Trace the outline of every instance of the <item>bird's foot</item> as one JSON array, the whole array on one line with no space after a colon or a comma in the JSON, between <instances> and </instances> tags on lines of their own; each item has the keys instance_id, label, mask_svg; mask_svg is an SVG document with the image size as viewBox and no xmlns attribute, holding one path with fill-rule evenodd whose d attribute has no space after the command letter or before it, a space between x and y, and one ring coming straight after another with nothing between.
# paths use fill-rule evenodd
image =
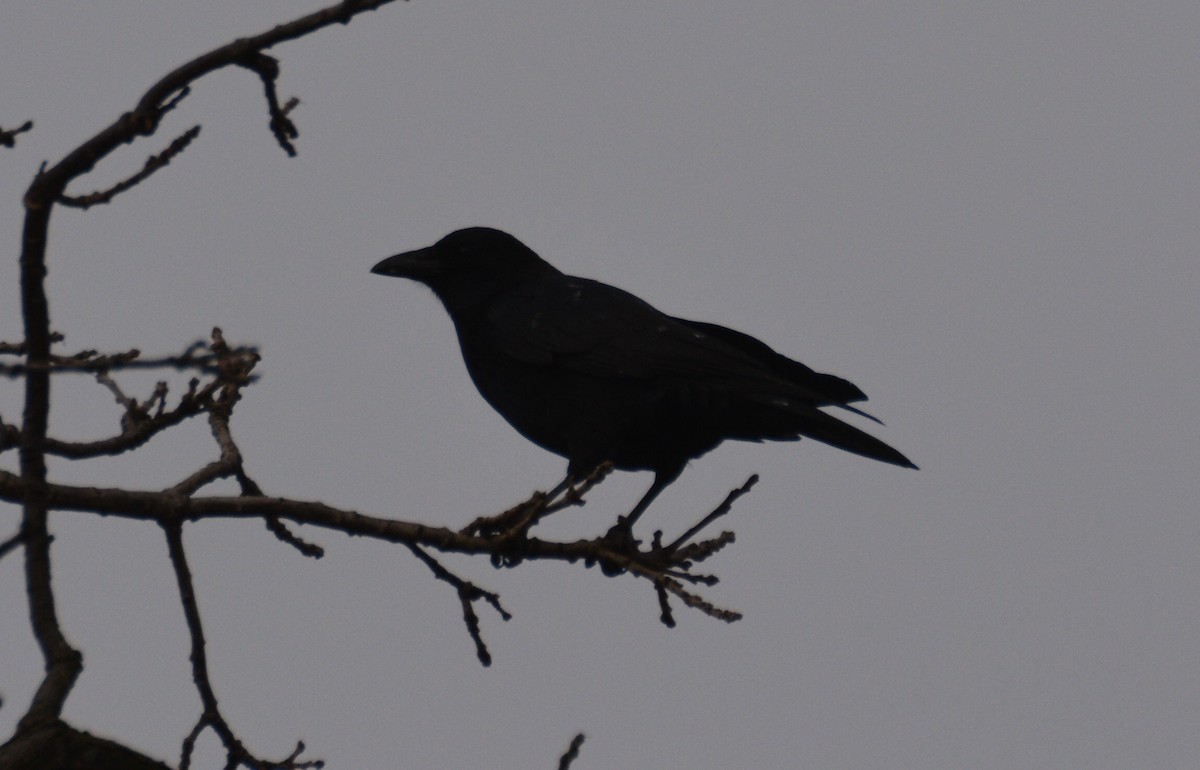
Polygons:
<instances>
[{"instance_id":1,"label":"bird's foot","mask_svg":"<svg viewBox=\"0 0 1200 770\"><path fill-rule=\"evenodd\" d=\"M627 522L624 517L620 517L617 522L600 540L604 547L614 554L627 559L636 559L639 552L640 541L633 536L631 523ZM601 559L600 564L601 571L607 576L616 576L624 573L627 569L616 561Z\"/></svg>"},{"instance_id":2,"label":"bird's foot","mask_svg":"<svg viewBox=\"0 0 1200 770\"><path fill-rule=\"evenodd\" d=\"M632 522L622 515L615 525L609 529L602 539L608 545L621 552L636 551L641 542L633 537Z\"/></svg>"}]
</instances>

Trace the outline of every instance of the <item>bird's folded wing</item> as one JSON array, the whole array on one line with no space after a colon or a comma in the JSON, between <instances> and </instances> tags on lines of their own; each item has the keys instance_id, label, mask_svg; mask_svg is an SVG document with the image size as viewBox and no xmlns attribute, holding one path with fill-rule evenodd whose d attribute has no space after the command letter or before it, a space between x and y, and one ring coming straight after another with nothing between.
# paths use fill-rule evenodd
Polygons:
<instances>
[{"instance_id":1,"label":"bird's folded wing","mask_svg":"<svg viewBox=\"0 0 1200 770\"><path fill-rule=\"evenodd\" d=\"M784 395L818 404L839 404L866 399L861 390L843 379L822 374L781 355L753 337L720 326L671 318L628 292L590 280L557 276L519 291L515 291L493 304L488 314L488 334L507 355L526 363L548 366L604 378L674 380Z\"/></svg>"}]
</instances>

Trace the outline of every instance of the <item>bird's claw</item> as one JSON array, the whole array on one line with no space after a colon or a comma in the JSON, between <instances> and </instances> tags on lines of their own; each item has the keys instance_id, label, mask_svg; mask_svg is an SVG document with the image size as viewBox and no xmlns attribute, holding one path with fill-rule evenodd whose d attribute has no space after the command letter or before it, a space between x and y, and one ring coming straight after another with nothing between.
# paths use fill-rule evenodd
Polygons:
<instances>
[{"instance_id":1,"label":"bird's claw","mask_svg":"<svg viewBox=\"0 0 1200 770\"><path fill-rule=\"evenodd\" d=\"M636 551L641 542L634 537L632 531L632 523L624 516L619 516L616 524L608 530L602 539L616 550L623 552Z\"/></svg>"},{"instance_id":2,"label":"bird's claw","mask_svg":"<svg viewBox=\"0 0 1200 770\"><path fill-rule=\"evenodd\" d=\"M618 555L631 559L636 559L640 553L640 541L633 536L631 523L627 522L625 517L619 517L617 523L600 539L600 543L607 549ZM603 574L610 577L622 574L626 571L625 567L613 560L599 559L599 565Z\"/></svg>"}]
</instances>

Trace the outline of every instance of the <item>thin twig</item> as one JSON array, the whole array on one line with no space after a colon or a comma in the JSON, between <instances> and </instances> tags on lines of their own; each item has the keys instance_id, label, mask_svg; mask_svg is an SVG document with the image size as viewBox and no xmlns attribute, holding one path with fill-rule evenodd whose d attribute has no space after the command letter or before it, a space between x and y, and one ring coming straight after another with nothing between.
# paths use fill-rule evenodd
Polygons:
<instances>
[{"instance_id":1,"label":"thin twig","mask_svg":"<svg viewBox=\"0 0 1200 770\"><path fill-rule=\"evenodd\" d=\"M186 85L173 95L169 96L159 107L160 116L164 115L173 110L186 98L191 94L191 87Z\"/></svg>"},{"instance_id":2,"label":"thin twig","mask_svg":"<svg viewBox=\"0 0 1200 770\"><path fill-rule=\"evenodd\" d=\"M169 557L173 568L191 642L190 660L192 668L192 677L201 699L205 716L209 720L220 720L216 697L208 675L205 637L191 574L182 540L182 524L178 521L168 521L162 525L167 541Z\"/></svg>"},{"instance_id":3,"label":"thin twig","mask_svg":"<svg viewBox=\"0 0 1200 770\"><path fill-rule=\"evenodd\" d=\"M578 758L580 749L585 740L585 734L579 733L572 739L566 752L560 758L558 770L569 770L570 765Z\"/></svg>"},{"instance_id":4,"label":"thin twig","mask_svg":"<svg viewBox=\"0 0 1200 770\"><path fill-rule=\"evenodd\" d=\"M735 541L735 534L731 531L724 531L715 538L674 548L672 552L672 559L677 562L691 564L705 560L717 552ZM689 577L694 581L698 581L699 576L693 575Z\"/></svg>"},{"instance_id":5,"label":"thin twig","mask_svg":"<svg viewBox=\"0 0 1200 770\"><path fill-rule=\"evenodd\" d=\"M148 158L141 170L107 189L80 196L61 195L57 201L64 206L86 210L92 206L111 202L116 196L134 187L147 179L155 173L170 164L171 160L183 152L199 134L201 129L200 125L196 125L175 139L161 152ZM173 107L179 100L175 99L164 106L164 111Z\"/></svg>"},{"instance_id":6,"label":"thin twig","mask_svg":"<svg viewBox=\"0 0 1200 770\"><path fill-rule=\"evenodd\" d=\"M106 371L102 371L95 374L95 379L112 393L117 403L125 408L126 416L138 410L138 402L134 399L127 396L116 382L110 377Z\"/></svg>"},{"instance_id":7,"label":"thin twig","mask_svg":"<svg viewBox=\"0 0 1200 770\"><path fill-rule=\"evenodd\" d=\"M26 121L24 124L14 129L7 130L0 128L0 146L11 147L15 147L15 140L17 135L30 131L33 127L33 121Z\"/></svg>"},{"instance_id":8,"label":"thin twig","mask_svg":"<svg viewBox=\"0 0 1200 770\"><path fill-rule=\"evenodd\" d=\"M741 619L743 615L736 611L719 608L699 596L688 591L677 581L668 577L659 577L654 581L656 586L660 587L680 598L686 606L696 609L709 616L731 624Z\"/></svg>"},{"instance_id":9,"label":"thin twig","mask_svg":"<svg viewBox=\"0 0 1200 770\"><path fill-rule=\"evenodd\" d=\"M27 346L24 342L14 343L0 341L0 354L17 355L24 355L27 351ZM61 333L51 333L50 340L52 344L63 341L64 337Z\"/></svg>"},{"instance_id":10,"label":"thin twig","mask_svg":"<svg viewBox=\"0 0 1200 770\"><path fill-rule=\"evenodd\" d=\"M23 543L23 533L19 531L0 543L0 559L2 559L11 551L16 550L14 549Z\"/></svg>"},{"instance_id":11,"label":"thin twig","mask_svg":"<svg viewBox=\"0 0 1200 770\"><path fill-rule=\"evenodd\" d=\"M750 491L759 479L758 474L752 474L742 486L731 491L721 504L697 524L690 528L668 546L667 550L674 551L696 534L702 530L718 518L728 513L731 509L733 502Z\"/></svg>"},{"instance_id":12,"label":"thin twig","mask_svg":"<svg viewBox=\"0 0 1200 770\"><path fill-rule=\"evenodd\" d=\"M190 765L196 742L208 724L201 718L194 725L182 742L179 770L190 770Z\"/></svg>"},{"instance_id":13,"label":"thin twig","mask_svg":"<svg viewBox=\"0 0 1200 770\"><path fill-rule=\"evenodd\" d=\"M299 99L291 98L285 106L280 105L276 88L276 82L280 73L278 59L256 51L252 52L236 63L258 74L263 85L270 118L269 127L276 140L291 158L298 154L292 140L298 138L299 130L293 121L287 116L299 103Z\"/></svg>"},{"instance_id":14,"label":"thin twig","mask_svg":"<svg viewBox=\"0 0 1200 770\"><path fill-rule=\"evenodd\" d=\"M170 520L162 525L167 541L169 555L175 575L191 643L190 659L193 680L202 703L202 715L184 740L181 767L188 763L197 737L205 728L212 729L220 739L225 748L227 757L226 767L232 768L242 765L252 768L286 768L293 770L324 767L321 760L298 761L298 756L303 750L303 743L298 744L296 750L285 759L277 761L263 760L253 755L237 737L221 713L207 669L206 642L193 582L182 539L182 523L177 520Z\"/></svg>"},{"instance_id":15,"label":"thin twig","mask_svg":"<svg viewBox=\"0 0 1200 770\"><path fill-rule=\"evenodd\" d=\"M478 517L460 530L463 534L502 535L513 540L524 537L531 528L549 515L569 507L586 505L585 495L612 473L613 465L610 461L595 467L577 486L573 486L573 478L569 475L548 493L536 492L528 499L496 515Z\"/></svg>"},{"instance_id":16,"label":"thin twig","mask_svg":"<svg viewBox=\"0 0 1200 770\"><path fill-rule=\"evenodd\" d=\"M214 374L219 371L221 357L211 353L197 355L195 351L206 347L207 343L199 340L180 355L151 358L141 358L137 349L115 354L99 355L96 351L88 350L68 356L51 356L48 361L39 363L0 364L0 375L12 378L23 376L31 371L47 371L51 373L92 373L104 371L168 369ZM257 349L253 347L237 347L230 352L242 356L258 356Z\"/></svg>"},{"instance_id":17,"label":"thin twig","mask_svg":"<svg viewBox=\"0 0 1200 770\"><path fill-rule=\"evenodd\" d=\"M406 543L409 548L433 573L436 578L453 586L459 596L463 611L465 625L476 647L477 656L483 666L490 666L492 661L490 653L482 638L478 617L473 608L473 602L479 599L487 601L498 613L505 622L513 617L501 605L497 594L484 590L452 573L417 545Z\"/></svg>"},{"instance_id":18,"label":"thin twig","mask_svg":"<svg viewBox=\"0 0 1200 770\"><path fill-rule=\"evenodd\" d=\"M304 556L316 559L322 558L325 552L321 546L308 542L291 532L279 517L265 516L264 521L267 529L273 533L278 540L292 546Z\"/></svg>"},{"instance_id":19,"label":"thin twig","mask_svg":"<svg viewBox=\"0 0 1200 770\"><path fill-rule=\"evenodd\" d=\"M595 468L580 482L578 487L568 485L557 502L551 501L539 515L538 520L565 508L585 505L584 496L601 483L613 472L614 466L612 462L606 461Z\"/></svg>"},{"instance_id":20,"label":"thin twig","mask_svg":"<svg viewBox=\"0 0 1200 770\"><path fill-rule=\"evenodd\" d=\"M11 448L18 446L20 441L20 430L14 425L7 424L0 415L0 452L4 452Z\"/></svg>"},{"instance_id":21,"label":"thin twig","mask_svg":"<svg viewBox=\"0 0 1200 770\"><path fill-rule=\"evenodd\" d=\"M664 587L657 582L654 582L655 589L660 609L660 621L665 626L669 628L673 628L677 625L673 616L673 612L669 602L669 597Z\"/></svg>"},{"instance_id":22,"label":"thin twig","mask_svg":"<svg viewBox=\"0 0 1200 770\"><path fill-rule=\"evenodd\" d=\"M211 394L217 387L216 383L211 383L205 388L197 391L194 386L182 397L178 405L173 409L156 413L143 419L123 419L123 431L116 436L87 442L71 442L47 437L46 450L49 454L70 459L84 459L107 455L116 455L139 448L159 433L190 418L205 412L211 399Z\"/></svg>"}]
</instances>

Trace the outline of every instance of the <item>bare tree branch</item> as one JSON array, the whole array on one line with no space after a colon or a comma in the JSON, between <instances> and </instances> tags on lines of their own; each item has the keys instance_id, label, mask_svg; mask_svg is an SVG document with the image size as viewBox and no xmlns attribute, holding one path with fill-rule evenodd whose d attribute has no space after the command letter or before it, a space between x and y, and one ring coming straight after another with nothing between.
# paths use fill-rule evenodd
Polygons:
<instances>
[{"instance_id":1,"label":"bare tree branch","mask_svg":"<svg viewBox=\"0 0 1200 770\"><path fill-rule=\"evenodd\" d=\"M488 602L500 615L505 622L513 617L501 605L497 594L486 591L455 575L415 544L407 543L408 548L432 571L436 578L450 584L455 588L461 602L466 626L469 634L476 645L477 656L484 667L490 666L492 661L491 655L482 639L478 617L473 608L474 601L482 599Z\"/></svg>"},{"instance_id":2,"label":"bare tree branch","mask_svg":"<svg viewBox=\"0 0 1200 770\"><path fill-rule=\"evenodd\" d=\"M27 351L27 346L24 342L14 343L0 341L0 354L19 355L24 355ZM60 333L51 333L51 343L63 342L64 336Z\"/></svg>"},{"instance_id":3,"label":"bare tree branch","mask_svg":"<svg viewBox=\"0 0 1200 770\"><path fill-rule=\"evenodd\" d=\"M570 765L578 758L580 749L585 740L585 734L579 733L572 739L566 752L560 758L558 770L569 770Z\"/></svg>"},{"instance_id":4,"label":"bare tree branch","mask_svg":"<svg viewBox=\"0 0 1200 770\"><path fill-rule=\"evenodd\" d=\"M50 405L51 321L45 286L48 233L51 211L64 195L68 183L91 170L119 146L155 132L164 114L175 108L189 84L215 70L240 63L280 43L297 38L334 23L347 23L357 14L383 6L392 0L347 0L249 38L239 39L190 61L159 80L143 96L135 108L67 154L58 163L40 170L24 196L25 215L19 261L25 360L25 398L18 446L23 510L21 527L32 630L44 658L46 674L17 730L29 730L58 721L67 696L82 667L81 656L66 639L60 625L51 584L46 471L47 430ZM0 140L11 142L16 133L7 132Z\"/></svg>"},{"instance_id":5,"label":"bare tree branch","mask_svg":"<svg viewBox=\"0 0 1200 770\"><path fill-rule=\"evenodd\" d=\"M659 547L641 551L635 541L618 541L607 536L565 542L529 537L515 539L506 532L483 536L392 518L376 517L315 502L272 497L250 497L190 496L173 491L160 492L47 484L46 501L52 508L157 522L231 518L274 518L384 541L448 552L490 556L496 566L510 566L525 560L550 560L601 566L610 577L626 573L648 580L683 600L685 604L726 622L738 619L740 614L717 608L683 588L680 579L703 585L715 584L715 577L690 574L691 563L680 555L689 552ZM0 499L19 502L29 487L24 478L0 470ZM724 533L705 547L715 550L733 541L732 533Z\"/></svg>"},{"instance_id":6,"label":"bare tree branch","mask_svg":"<svg viewBox=\"0 0 1200 770\"><path fill-rule=\"evenodd\" d=\"M212 50L176 68L150 87L132 110L84 143L37 177L26 196L27 209L44 210L60 197L71 180L92 170L97 163L118 147L141 136L149 136L155 132L163 115L175 107L183 91L201 77L228 66L245 66L263 52L281 43L296 39L333 24L346 24L359 14L377 9L395 0L346 0L253 36L242 38Z\"/></svg>"},{"instance_id":7,"label":"bare tree branch","mask_svg":"<svg viewBox=\"0 0 1200 770\"><path fill-rule=\"evenodd\" d=\"M280 73L278 60L265 54L255 51L236 63L258 74L263 84L270 118L269 126L279 145L293 158L297 152L291 140L299 137L299 131L295 124L287 117L288 113L298 105L300 100L293 98L284 106L280 105L276 88L276 81Z\"/></svg>"},{"instance_id":8,"label":"bare tree branch","mask_svg":"<svg viewBox=\"0 0 1200 770\"><path fill-rule=\"evenodd\" d=\"M162 511L170 511L170 519L190 520L237 515L261 517L270 531L305 555L320 558L324 550L293 535L283 519L403 543L442 580L454 586L463 606L464 620L485 666L492 660L482 637L472 602L484 598L508 619L496 596L449 572L422 548L489 555L496 566L514 567L523 560L548 558L597 564L611 577L627 572L650 581L658 594L664 624L674 626L668 602L669 594L713 617L732 622L741 615L721 609L683 587L684 583L709 586L716 584L716 577L689 572L693 564L705 559L735 540L731 532L695 544L688 541L731 508L733 501L750 490L758 478L753 476L710 513L666 547L661 542L661 533L656 533L651 548L642 551L632 538L612 535L568 544L529 538L529 530L548 514L585 503L584 495L611 471L611 464L603 464L574 488L565 481L549 493L539 493L499 515L479 518L457 533L389 519L374 519L324 506L266 497L244 470L242 456L233 439L229 426L232 410L260 357L252 348L230 348L219 329L214 329L210 356L204 363L218 375L201 389L195 380L177 408L163 409L166 393L162 385L143 403L127 396L104 370L96 375L124 408L123 433L104 446L127 447L186 415L207 412L220 457L162 493L130 493L123 490L95 490L80 494L52 484L53 505L164 522ZM233 507L216 502L227 498L199 498L194 495L212 481L233 476L243 491ZM74 360L132 362L131 355L101 356L87 350ZM111 508L97 499L96 494L121 500ZM75 446L78 454L102 447L96 443ZM199 361L193 345L179 360ZM49 438L48 448L53 451L64 447ZM78 497L78 502L64 504L60 496ZM179 361L160 359L165 367Z\"/></svg>"},{"instance_id":9,"label":"bare tree branch","mask_svg":"<svg viewBox=\"0 0 1200 770\"><path fill-rule=\"evenodd\" d=\"M64 338L53 332L45 283L49 221L55 205L84 209L109 202L172 163L200 133L197 124L147 159L141 170L110 187L80 196L67 195L67 188L121 146L155 134L165 116L181 104L198 78L232 65L253 71L262 83L273 137L288 155L295 155L299 130L290 116L300 100L279 101L279 61L266 50L387 4L393 0L346 0L254 36L238 39L183 64L151 86L132 109L53 164L44 164L24 195L25 216L19 265L24 340L0 345L0 356L15 356L12 363L0 364L0 376L24 379L25 397L20 428L0 422L0 451L18 449L19 473L0 469L0 499L22 505L21 530L0 543L0 558L22 546L33 633L42 653L46 673L17 729L24 736L71 730L61 719L64 704L82 668L82 658L63 634L51 585L49 511L72 511L156 522L163 530L190 638L190 663L203 710L181 745L180 768L189 768L198 736L210 728L225 747L227 769L292 770L322 767L321 760L302 760L303 742L281 760L264 760L251 754L222 715L209 673L204 629L183 540L184 525L206 519L259 518L276 538L317 559L324 550L296 536L289 525L306 525L403 545L457 593L466 627L482 664L489 665L492 657L483 639L475 602L488 602L506 622L510 617L497 595L451 572L430 551L486 556L495 567L513 567L527 560L546 559L598 567L606 575L644 579L656 592L665 625L675 624L669 598L729 623L741 614L717 607L695 591L716 584L717 577L693 572L692 567L735 541L730 531L700 542L691 542L754 485L755 476L671 544L664 546L659 532L647 549L627 532L564 542L529 535L548 514L585 503L584 496L612 470L602 465L575 487L570 477L548 494L539 494L499 515L476 519L460 531L361 513L314 502L267 496L249 475L229 424L260 357L253 347L230 347L216 328L209 344L196 343L177 356L144 359L136 349L102 355L90 350L57 356L52 348ZM47 474L46 456L82 459L122 453L143 446L161 431L205 413L218 451L217 458L161 492L54 484ZM93 441L67 441L48 435L52 375L87 372L111 392L121 411L119 434ZM127 394L113 374L130 369L172 369L196 374L173 408L167 383L161 381L143 401ZM201 495L200 491L217 480L233 478L240 485L238 496ZM559 768L568 768L578 756L585 736L578 734L560 759ZM11 146L32 124L0 132L0 144Z\"/></svg>"},{"instance_id":10,"label":"bare tree branch","mask_svg":"<svg viewBox=\"0 0 1200 770\"><path fill-rule=\"evenodd\" d=\"M19 531L3 541L0 541L0 559L3 559L6 555L17 547L21 545L23 538L23 534Z\"/></svg>"},{"instance_id":11,"label":"bare tree branch","mask_svg":"<svg viewBox=\"0 0 1200 770\"><path fill-rule=\"evenodd\" d=\"M190 418L209 411L219 405L218 395L231 384L242 387L253 382L252 369L260 359L256 349L249 347L229 348L219 336L220 330L214 329L213 352L195 355L196 343L181 355L154 359L137 359L138 351L100 356L94 351L86 351L60 360L71 362L63 366L79 367L70 371L86 371L94 369L97 380L111 391L124 410L121 420L122 433L103 439L84 442L67 441L47 436L44 447L48 454L76 460L108 455L115 455L139 448L159 433ZM193 368L215 377L201 388L200 379L192 379L187 390L173 409L166 409L168 387L160 381L150 397L141 403L126 395L110 375L111 368L136 368ZM0 425L0 451L19 445L20 433L14 427Z\"/></svg>"},{"instance_id":12,"label":"bare tree branch","mask_svg":"<svg viewBox=\"0 0 1200 770\"><path fill-rule=\"evenodd\" d=\"M20 431L16 426L7 424L0 415L0 453L19 445L20 439Z\"/></svg>"},{"instance_id":13,"label":"bare tree branch","mask_svg":"<svg viewBox=\"0 0 1200 770\"><path fill-rule=\"evenodd\" d=\"M461 530L465 534L495 534L508 531L510 537L521 536L547 516L566 508L585 505L583 496L612 472L613 463L607 462L601 464L582 480L578 488L571 486L572 476L568 477L548 493L537 492L527 500L497 515L479 517Z\"/></svg>"},{"instance_id":14,"label":"bare tree branch","mask_svg":"<svg viewBox=\"0 0 1200 770\"><path fill-rule=\"evenodd\" d=\"M80 196L71 196L63 195L58 199L59 203L66 206L85 210L95 205L109 203L116 196L130 189L148 178L157 171L167 166L173 158L180 154L200 133L201 127L196 125L175 139L161 152L148 158L142 170L107 189ZM184 89L180 94L185 94L188 89ZM170 107L164 105L164 112ZM171 102L171 107L177 102Z\"/></svg>"},{"instance_id":15,"label":"bare tree branch","mask_svg":"<svg viewBox=\"0 0 1200 770\"><path fill-rule=\"evenodd\" d=\"M278 517L265 516L264 521L267 529L275 535L277 539L292 546L303 555L311 558L318 559L323 557L325 552L321 546L308 542L291 532Z\"/></svg>"},{"instance_id":16,"label":"bare tree branch","mask_svg":"<svg viewBox=\"0 0 1200 770\"><path fill-rule=\"evenodd\" d=\"M0 128L0 146L10 147L14 147L16 136L22 133L30 131L33 127L33 121L26 121L24 124L14 129L7 130Z\"/></svg>"},{"instance_id":17,"label":"bare tree branch","mask_svg":"<svg viewBox=\"0 0 1200 770\"><path fill-rule=\"evenodd\" d=\"M196 738L206 727L212 729L222 741L226 751L228 768L243 766L257 770L294 770L323 767L323 762L316 760L299 761L298 757L303 750L303 743L299 743L294 752L283 760L273 761L260 759L251 754L237 737L219 710L218 702L208 674L205 638L192 578L182 540L182 522L168 521L163 523L169 554L176 577L191 642L190 662L192 666L193 680L201 699L203 710L199 719L185 740L181 767L188 767Z\"/></svg>"},{"instance_id":18,"label":"bare tree branch","mask_svg":"<svg viewBox=\"0 0 1200 770\"><path fill-rule=\"evenodd\" d=\"M685 543L718 518L728 513L737 499L749 492L759 479L758 474L752 474L741 487L730 492L723 502L712 512L696 525L688 529L666 548L670 551L676 551Z\"/></svg>"},{"instance_id":19,"label":"bare tree branch","mask_svg":"<svg viewBox=\"0 0 1200 770\"><path fill-rule=\"evenodd\" d=\"M102 355L94 350L87 350L66 356L51 355L48 361L40 364L0 364L0 375L10 378L20 377L33 370L45 370L52 374L63 373L89 373L136 370L171 369L216 374L220 365L220 357L211 353L196 353L208 347L206 342L196 341L183 354L153 358L142 358L139 350L135 349L123 352ZM238 348L239 353L251 354L257 351L252 347ZM20 352L24 353L24 346L14 346L10 343L0 343L15 348L20 348ZM0 346L0 353L5 353L4 349Z\"/></svg>"}]
</instances>

